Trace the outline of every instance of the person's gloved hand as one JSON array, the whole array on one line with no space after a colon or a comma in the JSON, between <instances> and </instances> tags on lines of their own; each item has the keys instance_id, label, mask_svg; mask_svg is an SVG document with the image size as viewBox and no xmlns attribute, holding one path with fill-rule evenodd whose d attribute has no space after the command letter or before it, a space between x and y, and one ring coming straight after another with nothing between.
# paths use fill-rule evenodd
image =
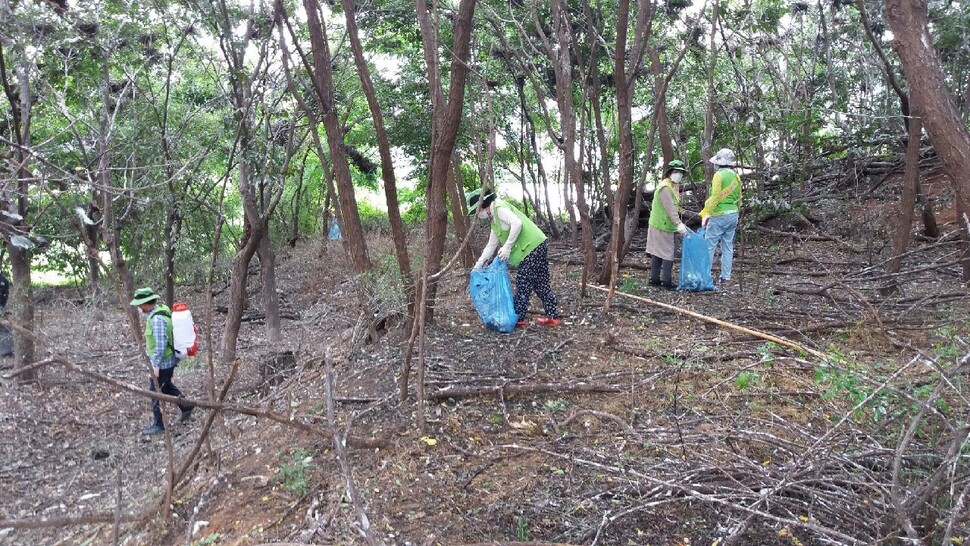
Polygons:
<instances>
[{"instance_id":1,"label":"person's gloved hand","mask_svg":"<svg viewBox=\"0 0 970 546\"><path fill-rule=\"evenodd\" d=\"M688 232L687 226L683 223L679 223L676 228L678 233L682 234L680 235L684 235Z\"/></svg>"},{"instance_id":2,"label":"person's gloved hand","mask_svg":"<svg viewBox=\"0 0 970 546\"><path fill-rule=\"evenodd\" d=\"M710 221L711 216L705 216L703 217L702 218L702 227L705 228L707 227Z\"/></svg>"},{"instance_id":3,"label":"person's gloved hand","mask_svg":"<svg viewBox=\"0 0 970 546\"><path fill-rule=\"evenodd\" d=\"M499 249L498 254L498 258L502 261L508 261L510 256L511 250L508 246L504 246Z\"/></svg>"}]
</instances>

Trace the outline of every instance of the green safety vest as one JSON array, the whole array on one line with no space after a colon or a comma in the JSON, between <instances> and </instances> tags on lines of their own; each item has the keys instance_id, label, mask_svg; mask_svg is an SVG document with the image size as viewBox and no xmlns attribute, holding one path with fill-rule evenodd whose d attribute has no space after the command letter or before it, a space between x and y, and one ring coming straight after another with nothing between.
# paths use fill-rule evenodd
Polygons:
<instances>
[{"instance_id":1,"label":"green safety vest","mask_svg":"<svg viewBox=\"0 0 970 546\"><path fill-rule=\"evenodd\" d=\"M152 319L156 314L160 314L164 319L166 323L166 332L168 336L168 344L162 358L167 359L171 358L174 353L174 340L172 314L170 308L163 304L158 303L148 315L145 326L145 335L147 352L150 357L154 354L156 347L156 343L151 324Z\"/></svg>"},{"instance_id":2,"label":"green safety vest","mask_svg":"<svg viewBox=\"0 0 970 546\"><path fill-rule=\"evenodd\" d=\"M665 178L657 187L654 192L649 220L649 226L664 232L676 232L677 226L668 215L661 202L660 193L661 195L661 189L665 187L670 189L675 207L679 207L679 194L673 190L672 182L669 178Z\"/></svg>"},{"instance_id":3,"label":"green safety vest","mask_svg":"<svg viewBox=\"0 0 970 546\"><path fill-rule=\"evenodd\" d=\"M714 206L709 210L706 205L702 215L706 214L710 216L719 216L729 212L734 212L738 211L738 204L741 199L741 185L739 177L733 170L726 168L719 170L716 174L720 176L721 184L721 191L716 195L711 195L708 200L708 204L714 198Z\"/></svg>"},{"instance_id":4,"label":"green safety vest","mask_svg":"<svg viewBox=\"0 0 970 546\"><path fill-rule=\"evenodd\" d=\"M546 240L545 234L526 216L514 207L497 198L492 205L494 210L491 227L502 245L506 243L510 234L510 228L503 228L497 214L499 208L505 208L513 212L522 224L521 230L511 249L508 265L516 266L537 247Z\"/></svg>"}]
</instances>

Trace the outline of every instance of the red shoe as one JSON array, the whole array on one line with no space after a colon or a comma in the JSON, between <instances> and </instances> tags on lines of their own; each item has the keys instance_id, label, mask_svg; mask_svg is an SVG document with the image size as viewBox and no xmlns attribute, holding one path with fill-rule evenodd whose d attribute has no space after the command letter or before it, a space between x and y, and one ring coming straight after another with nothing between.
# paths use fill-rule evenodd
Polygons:
<instances>
[{"instance_id":1,"label":"red shoe","mask_svg":"<svg viewBox=\"0 0 970 546\"><path fill-rule=\"evenodd\" d=\"M523 328L528 326L528 322L524 320L518 320L515 327L518 328Z\"/></svg>"},{"instance_id":2,"label":"red shoe","mask_svg":"<svg viewBox=\"0 0 970 546\"><path fill-rule=\"evenodd\" d=\"M557 327L561 325L561 320L556 318L541 317L536 320L536 324L540 325L553 327Z\"/></svg>"}]
</instances>

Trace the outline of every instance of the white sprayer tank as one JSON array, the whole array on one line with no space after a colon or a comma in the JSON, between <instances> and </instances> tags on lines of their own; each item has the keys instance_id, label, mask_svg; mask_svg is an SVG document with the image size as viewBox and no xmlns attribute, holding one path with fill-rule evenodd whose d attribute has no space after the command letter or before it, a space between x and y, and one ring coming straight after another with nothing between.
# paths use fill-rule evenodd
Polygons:
<instances>
[{"instance_id":1,"label":"white sprayer tank","mask_svg":"<svg viewBox=\"0 0 970 546\"><path fill-rule=\"evenodd\" d=\"M194 356L197 351L196 332L192 315L185 303L181 302L176 302L172 308L173 338L173 345L175 350L182 356Z\"/></svg>"}]
</instances>

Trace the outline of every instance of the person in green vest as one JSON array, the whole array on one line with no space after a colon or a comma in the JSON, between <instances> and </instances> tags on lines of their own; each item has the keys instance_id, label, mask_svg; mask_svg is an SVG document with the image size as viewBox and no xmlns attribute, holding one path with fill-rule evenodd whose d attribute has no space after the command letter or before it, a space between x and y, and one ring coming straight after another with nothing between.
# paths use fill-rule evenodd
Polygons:
<instances>
[{"instance_id":1,"label":"person in green vest","mask_svg":"<svg viewBox=\"0 0 970 546\"><path fill-rule=\"evenodd\" d=\"M672 268L675 255L675 233L685 234L687 230L679 215L680 195L679 185L687 169L681 160L673 160L668 163L663 179L654 192L649 221L646 251L651 257L650 277L649 284L667 289L675 289L677 285L672 282Z\"/></svg>"},{"instance_id":2,"label":"person in green vest","mask_svg":"<svg viewBox=\"0 0 970 546\"><path fill-rule=\"evenodd\" d=\"M156 393L156 382L161 393L181 398L183 394L175 385L172 380L175 368L179 360L174 348L173 324L169 307L159 302L160 297L149 288L137 289L129 305L136 306L147 316L144 331L147 356L151 362L153 376L149 384L149 390ZM152 409L154 421L152 426L143 430L144 435L156 435L164 432L164 421L158 400L152 399ZM188 421L191 417L194 407L189 405L177 404L181 412L180 424Z\"/></svg>"},{"instance_id":3,"label":"person in green vest","mask_svg":"<svg viewBox=\"0 0 970 546\"><path fill-rule=\"evenodd\" d=\"M514 309L518 317L517 327L527 326L526 316L532 292L536 293L543 303L545 315L536 320L537 325L558 326L562 323L559 315L557 298L551 287L547 253L546 236L528 217L511 205L496 197L491 189L473 191L467 198L469 213L491 222L490 238L474 268L480 268L491 262L497 251L498 259L505 261L512 267L516 267L515 290L513 299Z\"/></svg>"},{"instance_id":4,"label":"person in green vest","mask_svg":"<svg viewBox=\"0 0 970 546\"><path fill-rule=\"evenodd\" d=\"M701 212L702 224L706 229L705 235L712 264L716 248L720 243L721 251L721 265L718 286L722 288L727 286L731 279L734 248L734 241L739 219L739 205L742 197L740 177L734 169L736 158L732 150L723 148L709 161L718 168L712 178L709 195Z\"/></svg>"}]
</instances>

